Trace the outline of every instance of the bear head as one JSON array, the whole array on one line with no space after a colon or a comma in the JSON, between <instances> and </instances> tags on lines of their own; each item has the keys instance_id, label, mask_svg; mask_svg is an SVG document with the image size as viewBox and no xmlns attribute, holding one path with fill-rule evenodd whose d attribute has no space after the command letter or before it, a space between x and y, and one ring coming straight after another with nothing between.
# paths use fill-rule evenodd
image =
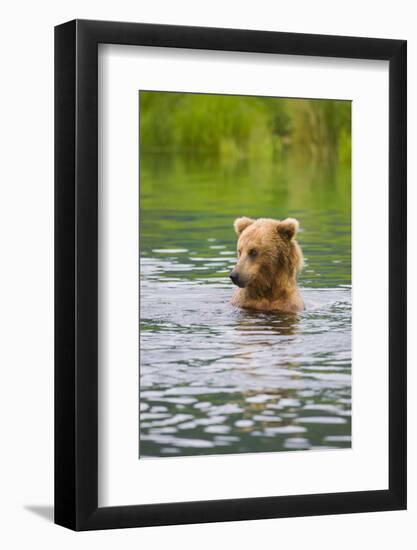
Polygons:
<instances>
[{"instance_id":1,"label":"bear head","mask_svg":"<svg viewBox=\"0 0 417 550\"><path fill-rule=\"evenodd\" d=\"M267 297L274 294L277 290L295 282L297 274L303 266L303 257L300 247L295 239L299 226L298 220L292 218L288 218L282 221L262 218L256 220L246 217L240 217L235 220L234 228L238 236L237 249L238 260L230 276L233 283L242 288L249 289L254 296Z\"/></svg>"}]
</instances>

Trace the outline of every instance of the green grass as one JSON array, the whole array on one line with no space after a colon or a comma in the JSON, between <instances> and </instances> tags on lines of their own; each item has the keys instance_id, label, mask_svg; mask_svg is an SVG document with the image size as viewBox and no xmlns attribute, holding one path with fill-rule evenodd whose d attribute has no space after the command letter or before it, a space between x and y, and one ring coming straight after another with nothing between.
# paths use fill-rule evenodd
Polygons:
<instances>
[{"instance_id":1,"label":"green grass","mask_svg":"<svg viewBox=\"0 0 417 550\"><path fill-rule=\"evenodd\" d=\"M290 149L319 158L337 158L344 162L350 162L351 152L351 102L338 100L317 100L240 96L141 91L140 96L140 117L141 151L146 152L209 153L229 161L251 158L270 160L280 158L284 149Z\"/></svg>"}]
</instances>

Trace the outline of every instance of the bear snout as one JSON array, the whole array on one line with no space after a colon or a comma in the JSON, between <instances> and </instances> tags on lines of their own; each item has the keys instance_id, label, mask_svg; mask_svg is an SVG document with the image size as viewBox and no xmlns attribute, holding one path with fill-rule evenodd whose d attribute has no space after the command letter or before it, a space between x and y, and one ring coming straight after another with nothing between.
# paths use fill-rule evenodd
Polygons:
<instances>
[{"instance_id":1,"label":"bear snout","mask_svg":"<svg viewBox=\"0 0 417 550\"><path fill-rule=\"evenodd\" d=\"M239 287L243 287L244 285L238 273L234 270L229 274L229 276L231 280L235 285Z\"/></svg>"}]
</instances>

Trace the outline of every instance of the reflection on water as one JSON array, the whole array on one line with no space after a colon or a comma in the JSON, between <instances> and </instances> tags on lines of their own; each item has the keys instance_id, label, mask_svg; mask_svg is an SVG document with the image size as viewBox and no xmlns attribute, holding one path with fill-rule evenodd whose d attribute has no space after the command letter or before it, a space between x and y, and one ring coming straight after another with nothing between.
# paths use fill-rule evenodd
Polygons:
<instances>
[{"instance_id":1,"label":"reflection on water","mask_svg":"<svg viewBox=\"0 0 417 550\"><path fill-rule=\"evenodd\" d=\"M158 158L141 158L140 407L140 457L146 457L351 447L351 340L350 245L350 176L339 170L311 169L311 179L305 177L309 172L304 168L302 181L292 166L262 167L254 174L252 166L224 167L178 159ZM235 309L229 303L233 288L226 275L235 261L235 239L232 227L233 218L240 215L282 217L293 216L299 218L303 231L299 237L307 264L300 281L307 311L297 315L252 312Z\"/></svg>"}]
</instances>

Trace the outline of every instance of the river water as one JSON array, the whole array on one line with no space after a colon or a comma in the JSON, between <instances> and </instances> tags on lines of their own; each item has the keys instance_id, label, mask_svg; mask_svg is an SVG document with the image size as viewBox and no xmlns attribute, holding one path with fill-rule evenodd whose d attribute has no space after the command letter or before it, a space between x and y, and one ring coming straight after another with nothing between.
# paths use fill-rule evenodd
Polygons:
<instances>
[{"instance_id":1,"label":"river water","mask_svg":"<svg viewBox=\"0 0 417 550\"><path fill-rule=\"evenodd\" d=\"M317 162L307 166L284 159L278 164L241 163L228 166L211 159L143 155L141 161L140 201L140 457L279 451L351 447L351 269L350 240L350 174L347 168ZM298 316L237 310L228 303L234 289L228 277L235 260L236 238L232 226L234 218L243 215L258 217L296 217L300 222L299 242L305 255L306 265L299 280L307 310Z\"/></svg>"}]
</instances>

